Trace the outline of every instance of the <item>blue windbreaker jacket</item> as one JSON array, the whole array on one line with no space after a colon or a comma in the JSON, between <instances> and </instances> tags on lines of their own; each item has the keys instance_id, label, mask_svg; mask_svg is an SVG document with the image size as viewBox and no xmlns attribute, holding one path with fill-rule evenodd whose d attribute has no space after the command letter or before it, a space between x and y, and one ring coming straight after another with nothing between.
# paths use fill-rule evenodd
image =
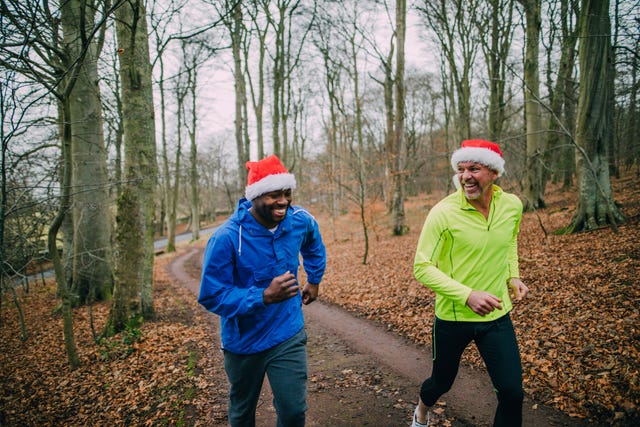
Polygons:
<instances>
[{"instance_id":1,"label":"blue windbreaker jacket","mask_svg":"<svg viewBox=\"0 0 640 427\"><path fill-rule=\"evenodd\" d=\"M301 253L308 283L320 284L326 265L326 253L316 220L303 207L291 206L274 234L256 221L249 211L251 202L241 198L233 215L215 231L209 240L204 255L200 291L198 301L208 310L220 316L222 345L225 350L238 354L254 354L271 348L287 340L301 330L304 324L301 294L282 302L268 305L263 304L263 290L268 287L274 277L289 271L298 277L299 261Z\"/></svg>"}]
</instances>

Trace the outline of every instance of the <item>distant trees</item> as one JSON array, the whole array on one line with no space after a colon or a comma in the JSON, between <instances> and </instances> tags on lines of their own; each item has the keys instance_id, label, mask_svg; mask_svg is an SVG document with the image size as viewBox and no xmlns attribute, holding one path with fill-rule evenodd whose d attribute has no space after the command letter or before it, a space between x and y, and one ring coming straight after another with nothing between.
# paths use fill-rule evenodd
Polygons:
<instances>
[{"instance_id":1,"label":"distant trees","mask_svg":"<svg viewBox=\"0 0 640 427\"><path fill-rule=\"evenodd\" d=\"M19 140L25 133L24 125L28 123L35 127L42 122L42 118L29 117L22 108L20 92L25 89L29 90L29 84L18 79L15 73L7 72L0 84L0 139L1 143L0 160L0 307L3 308L5 294L9 294L18 311L22 340L28 339L27 327L16 288L21 287L28 292L30 288L30 282L36 282L28 276L36 272L32 267L34 259L43 260L46 255L46 248L42 239L55 213L55 206L44 203L38 197L43 194L53 197L57 190L51 185L53 169L47 167L46 148L35 146L22 151L16 148L13 140ZM30 172L30 168L38 168L41 176L34 176ZM53 144L48 145L49 150Z\"/></svg>"}]
</instances>

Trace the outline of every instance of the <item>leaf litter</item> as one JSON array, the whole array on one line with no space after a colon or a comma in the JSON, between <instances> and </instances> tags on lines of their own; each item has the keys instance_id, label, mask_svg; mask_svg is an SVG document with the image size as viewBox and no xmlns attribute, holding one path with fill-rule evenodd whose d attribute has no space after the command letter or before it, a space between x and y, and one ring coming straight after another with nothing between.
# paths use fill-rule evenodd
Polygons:
<instances>
[{"instance_id":1,"label":"leaf litter","mask_svg":"<svg viewBox=\"0 0 640 427\"><path fill-rule=\"evenodd\" d=\"M90 330L100 331L109 315L107 302L74 309L76 341L82 364L75 372L68 369L54 284L34 285L20 296L29 338L24 343L20 338L18 312L12 303L3 298L0 332L0 425L224 425L226 421L226 384L213 318L198 306L191 292L173 282L167 271L172 255L158 256L154 276L154 294L157 319L97 344ZM553 187L548 193L547 208L524 215L519 238L521 274L531 291L526 301L514 305L513 318L521 347L525 392L533 399L585 420L619 426L639 424L640 383L640 292L638 285L640 258L640 192L631 178L614 180L616 198L628 220L615 233L610 227L574 235L556 235L552 232L569 224L576 203L574 194ZM315 213L323 207L311 207L320 222L328 252L328 269L322 287L321 298L383 325L417 343L430 346L434 294L412 277L412 262L419 232L428 210L443 194L408 198L405 209L410 232L403 237L390 236L390 219L381 202L367 206L370 242L368 263L363 265L364 242L358 215L355 211L333 219ZM318 374L310 379L310 386L356 388L367 384L374 393L384 393L379 376L347 369L338 379ZM462 362L473 367L483 365L476 350L469 347ZM193 265L195 275L200 266Z\"/></svg>"}]
</instances>

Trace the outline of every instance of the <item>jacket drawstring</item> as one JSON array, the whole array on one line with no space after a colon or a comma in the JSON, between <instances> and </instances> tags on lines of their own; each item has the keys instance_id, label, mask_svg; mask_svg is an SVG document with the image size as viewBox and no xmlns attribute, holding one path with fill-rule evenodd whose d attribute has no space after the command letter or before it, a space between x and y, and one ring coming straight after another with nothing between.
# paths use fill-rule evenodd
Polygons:
<instances>
[{"instance_id":1,"label":"jacket drawstring","mask_svg":"<svg viewBox=\"0 0 640 427\"><path fill-rule=\"evenodd\" d=\"M239 230L239 234L238 251L238 255L241 256L242 236L242 225L240 225Z\"/></svg>"}]
</instances>

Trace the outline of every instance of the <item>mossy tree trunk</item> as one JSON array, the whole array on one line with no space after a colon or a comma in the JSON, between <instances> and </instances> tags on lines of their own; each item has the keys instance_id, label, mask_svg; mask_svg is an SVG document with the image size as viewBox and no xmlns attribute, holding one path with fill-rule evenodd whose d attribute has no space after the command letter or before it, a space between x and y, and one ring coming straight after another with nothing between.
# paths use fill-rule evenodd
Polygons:
<instances>
[{"instance_id":1,"label":"mossy tree trunk","mask_svg":"<svg viewBox=\"0 0 640 427\"><path fill-rule=\"evenodd\" d=\"M124 2L116 11L116 31L120 55L120 74L122 85L123 126L124 132L124 176L123 191L118 200L114 299L105 333L110 334L123 330L131 319L141 315L148 319L154 316L152 291L154 244L154 220L155 206L154 199L157 177L154 113L145 6L143 0L130 0Z\"/></svg>"},{"instance_id":2,"label":"mossy tree trunk","mask_svg":"<svg viewBox=\"0 0 640 427\"><path fill-rule=\"evenodd\" d=\"M609 16L609 0L584 0L582 8L580 22L581 27L579 52L580 70L581 76L580 80L575 142L577 149L577 162L578 196L577 207L571 223L564 231L571 232L590 230L607 225L615 226L623 221L624 217L613 200L609 171L609 153L613 130L612 126L613 64L611 41L611 28Z\"/></svg>"},{"instance_id":3,"label":"mossy tree trunk","mask_svg":"<svg viewBox=\"0 0 640 427\"><path fill-rule=\"evenodd\" d=\"M542 163L543 159L542 146L542 123L540 99L539 52L541 24L541 7L540 0L518 0L524 9L526 20L526 37L524 75L525 114L526 130L526 155L525 166L526 170L523 202L525 210L529 211L545 207L542 180Z\"/></svg>"},{"instance_id":4,"label":"mossy tree trunk","mask_svg":"<svg viewBox=\"0 0 640 427\"><path fill-rule=\"evenodd\" d=\"M64 118L71 123L71 202L73 230L72 289L82 303L89 302L94 299L103 300L110 298L113 281L112 277L111 222L108 193L107 157L104 143L102 107L99 88L98 64L99 44L90 32L94 27L97 8L101 2L88 0L70 0L61 4L61 17L64 39L66 68L73 71L73 76L68 78L71 91L63 98L68 100L68 115Z\"/></svg>"}]
</instances>

